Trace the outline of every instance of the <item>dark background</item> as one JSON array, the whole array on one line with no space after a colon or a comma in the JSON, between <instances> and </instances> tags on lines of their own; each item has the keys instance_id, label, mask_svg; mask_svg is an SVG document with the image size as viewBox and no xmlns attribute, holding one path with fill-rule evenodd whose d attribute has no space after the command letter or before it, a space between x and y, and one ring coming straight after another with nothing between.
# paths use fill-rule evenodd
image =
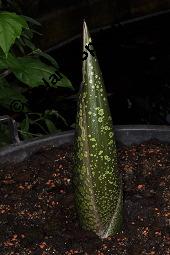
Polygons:
<instances>
[{"instance_id":1,"label":"dark background","mask_svg":"<svg viewBox=\"0 0 170 255\"><path fill-rule=\"evenodd\" d=\"M40 20L43 24L42 29L44 34L40 39L39 43L40 47L49 52L59 63L62 71L70 78L76 90L73 94L67 91L49 91L48 96L52 106L56 107L61 112L71 125L75 122L76 106L76 93L79 89L81 81L82 24L84 17L92 34L93 40L109 96L109 101L114 123L117 124L164 124L168 125L170 122L170 51L170 13L168 8L170 7L170 1L153 1L145 0L135 1L131 0L127 1L103 1L99 0L79 1L56 1L50 4L45 1L30 1L29 6L33 8L32 15ZM49 107L49 105L44 103L36 105L42 107ZM25 9L30 16L31 8L27 9L28 1Z\"/></svg>"},{"instance_id":2,"label":"dark background","mask_svg":"<svg viewBox=\"0 0 170 255\"><path fill-rule=\"evenodd\" d=\"M48 91L40 88L34 89L33 93L27 94L32 110L39 112L44 111L47 109L56 109L67 121L69 125L66 127L61 125L61 130L69 129L74 126L76 115L76 111L77 93L80 87L82 76L81 70L82 66L81 56L82 52L82 25L84 18L90 30L101 68L108 93L108 97L114 124L145 124L170 125L170 13L170 1L166 0L157 0L153 1L149 0L131 0L125 1L121 0L85 0L80 1L76 0L54 1L41 0L37 1L29 0L25 1L19 0L20 11L25 15L32 17L40 21L42 24L40 31L43 35L35 38L35 42L41 49L46 51L58 61L61 70L71 81L76 91L71 91L67 89L48 89Z\"/></svg>"}]
</instances>

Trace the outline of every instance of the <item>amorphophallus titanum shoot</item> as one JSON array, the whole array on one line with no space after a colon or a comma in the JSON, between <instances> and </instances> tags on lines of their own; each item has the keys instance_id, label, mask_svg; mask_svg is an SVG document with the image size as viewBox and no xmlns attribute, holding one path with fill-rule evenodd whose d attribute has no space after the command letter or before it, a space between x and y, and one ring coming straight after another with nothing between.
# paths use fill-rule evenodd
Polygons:
<instances>
[{"instance_id":1,"label":"amorphophallus titanum shoot","mask_svg":"<svg viewBox=\"0 0 170 255\"><path fill-rule=\"evenodd\" d=\"M74 149L74 170L73 181L75 189L75 199L79 217L81 223L83 228L93 231L101 238L105 238L115 233L120 229L122 218L122 190L121 179L118 172L116 148L111 116L108 104L107 96L101 72L96 55L93 48L92 41L86 24L84 21L83 30L83 68L82 66L83 80L81 90L79 96L77 115L75 140Z\"/></svg>"}]
</instances>

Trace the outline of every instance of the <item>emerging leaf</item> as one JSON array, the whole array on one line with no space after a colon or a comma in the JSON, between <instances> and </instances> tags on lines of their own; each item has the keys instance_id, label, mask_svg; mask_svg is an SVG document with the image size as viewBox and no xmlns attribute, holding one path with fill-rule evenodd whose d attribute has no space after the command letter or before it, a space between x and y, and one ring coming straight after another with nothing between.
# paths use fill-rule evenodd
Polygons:
<instances>
[{"instance_id":1,"label":"emerging leaf","mask_svg":"<svg viewBox=\"0 0 170 255\"><path fill-rule=\"evenodd\" d=\"M115 142L111 115L109 109L107 98L102 76L96 55L92 46L92 42L85 22L84 24L83 35L83 56L83 82L79 98L77 118L75 142L75 153L74 182L76 203L80 220L84 228L94 231L100 238L105 238L118 231L121 224L122 194L121 180L117 168L117 159Z\"/></svg>"}]
</instances>

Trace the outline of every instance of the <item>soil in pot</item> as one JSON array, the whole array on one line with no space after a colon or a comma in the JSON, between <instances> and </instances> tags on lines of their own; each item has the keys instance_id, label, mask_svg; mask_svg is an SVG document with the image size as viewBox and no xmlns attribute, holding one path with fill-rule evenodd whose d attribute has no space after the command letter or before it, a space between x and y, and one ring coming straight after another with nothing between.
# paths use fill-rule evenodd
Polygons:
<instances>
[{"instance_id":1,"label":"soil in pot","mask_svg":"<svg viewBox=\"0 0 170 255\"><path fill-rule=\"evenodd\" d=\"M45 148L21 163L13 164L0 167L0 255L69 255L73 254L92 255L164 255L170 254L168 239L168 234L170 223L168 210L170 209L169 200L170 196L169 192L170 148L170 144L161 144L155 140L150 142L129 147L120 146L118 150L119 167L123 177L124 199L124 221L121 233L103 240L101 240L92 233L84 230L80 227L76 213L74 203L74 196L71 182L72 176L72 146L69 145L58 148Z\"/></svg>"}]
</instances>

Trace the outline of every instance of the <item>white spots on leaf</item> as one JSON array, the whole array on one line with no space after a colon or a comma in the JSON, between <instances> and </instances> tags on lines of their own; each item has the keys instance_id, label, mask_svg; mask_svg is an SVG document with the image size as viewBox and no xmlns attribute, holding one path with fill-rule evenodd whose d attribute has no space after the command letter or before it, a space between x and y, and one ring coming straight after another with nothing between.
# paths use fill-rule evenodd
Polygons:
<instances>
[{"instance_id":1,"label":"white spots on leaf","mask_svg":"<svg viewBox=\"0 0 170 255\"><path fill-rule=\"evenodd\" d=\"M86 150L84 153L84 157L88 157L88 152Z\"/></svg>"},{"instance_id":2,"label":"white spots on leaf","mask_svg":"<svg viewBox=\"0 0 170 255\"><path fill-rule=\"evenodd\" d=\"M111 128L110 127L106 125L106 126L103 127L104 130L110 130Z\"/></svg>"},{"instance_id":3,"label":"white spots on leaf","mask_svg":"<svg viewBox=\"0 0 170 255\"><path fill-rule=\"evenodd\" d=\"M103 120L102 116L101 118L100 116L98 119L98 123L99 121L101 123Z\"/></svg>"},{"instance_id":4,"label":"white spots on leaf","mask_svg":"<svg viewBox=\"0 0 170 255\"><path fill-rule=\"evenodd\" d=\"M94 141L95 143L96 139L94 138L90 138L90 141Z\"/></svg>"},{"instance_id":5,"label":"white spots on leaf","mask_svg":"<svg viewBox=\"0 0 170 255\"><path fill-rule=\"evenodd\" d=\"M113 184L113 182L112 181L108 181L109 184Z\"/></svg>"},{"instance_id":6,"label":"white spots on leaf","mask_svg":"<svg viewBox=\"0 0 170 255\"><path fill-rule=\"evenodd\" d=\"M103 152L103 150L100 150L99 153L100 156Z\"/></svg>"},{"instance_id":7,"label":"white spots on leaf","mask_svg":"<svg viewBox=\"0 0 170 255\"><path fill-rule=\"evenodd\" d=\"M112 145L113 144L113 140L110 140L108 144L108 145Z\"/></svg>"},{"instance_id":8,"label":"white spots on leaf","mask_svg":"<svg viewBox=\"0 0 170 255\"><path fill-rule=\"evenodd\" d=\"M104 156L105 160L109 162L111 160L109 156L107 155Z\"/></svg>"},{"instance_id":9,"label":"white spots on leaf","mask_svg":"<svg viewBox=\"0 0 170 255\"><path fill-rule=\"evenodd\" d=\"M93 177L95 176L95 171L93 171L91 172Z\"/></svg>"},{"instance_id":10,"label":"white spots on leaf","mask_svg":"<svg viewBox=\"0 0 170 255\"><path fill-rule=\"evenodd\" d=\"M109 136L110 138L113 137L113 132L109 132Z\"/></svg>"},{"instance_id":11,"label":"white spots on leaf","mask_svg":"<svg viewBox=\"0 0 170 255\"><path fill-rule=\"evenodd\" d=\"M103 109L99 109L98 114L102 116L104 115L104 110Z\"/></svg>"},{"instance_id":12,"label":"white spots on leaf","mask_svg":"<svg viewBox=\"0 0 170 255\"><path fill-rule=\"evenodd\" d=\"M95 110L101 109L99 107L95 107Z\"/></svg>"}]
</instances>

